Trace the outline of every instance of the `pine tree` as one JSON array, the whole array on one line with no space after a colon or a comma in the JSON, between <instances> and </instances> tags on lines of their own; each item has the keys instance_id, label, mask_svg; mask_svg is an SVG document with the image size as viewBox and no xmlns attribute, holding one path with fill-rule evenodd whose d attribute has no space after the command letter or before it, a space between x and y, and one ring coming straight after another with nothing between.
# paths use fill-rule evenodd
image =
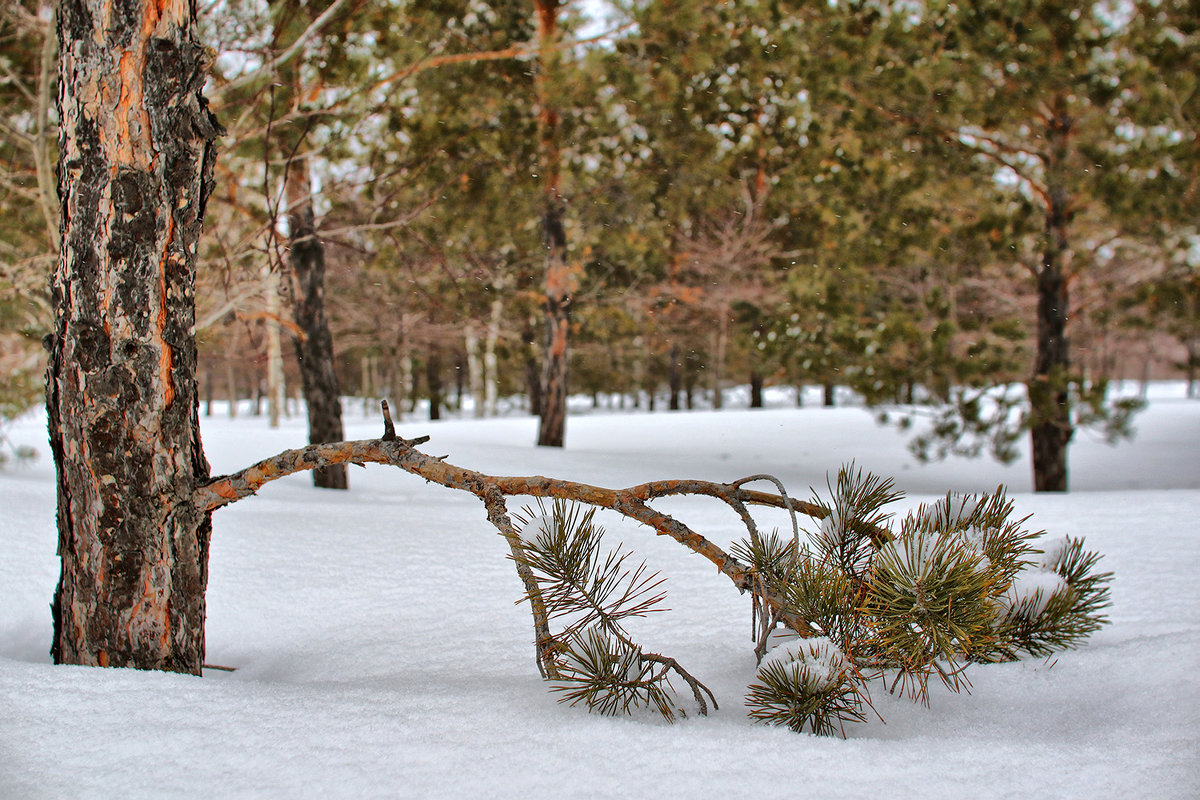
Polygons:
<instances>
[{"instance_id":1,"label":"pine tree","mask_svg":"<svg viewBox=\"0 0 1200 800\"><path fill-rule=\"evenodd\" d=\"M1156 191L1150 176L1164 165L1162 143L1147 127L1148 119L1167 124L1166 109L1154 89L1161 76L1147 70L1135 22L1100 6L1081 8L1074 3L1036 3L931 6L919 20L903 23L890 53L896 80L906 80L917 91L885 98L866 82L858 85L866 101L888 116L907 121L995 166L987 181L1008 180L1015 188L1003 205L1014 220L1011 243L1018 262L1028 271L1036 303L1032 376L1025 381L1028 404L1023 424L1030 430L1035 490L1067 490L1067 448L1079 418L1101 418L1111 433L1124 431L1132 405L1103 406L1103 386L1089 387L1074 367L1067 336L1072 284L1084 279L1101 241L1116 244L1146 228L1146 208L1127 201ZM1131 149L1122 141L1130 125L1141 129L1139 148Z\"/></svg>"}]
</instances>

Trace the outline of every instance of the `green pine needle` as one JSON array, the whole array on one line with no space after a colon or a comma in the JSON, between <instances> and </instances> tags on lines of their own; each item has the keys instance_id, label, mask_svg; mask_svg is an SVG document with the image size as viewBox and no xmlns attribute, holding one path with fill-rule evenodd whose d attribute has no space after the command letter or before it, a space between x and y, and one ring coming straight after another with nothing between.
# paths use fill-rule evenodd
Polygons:
<instances>
[{"instance_id":1,"label":"green pine needle","mask_svg":"<svg viewBox=\"0 0 1200 800\"><path fill-rule=\"evenodd\" d=\"M642 658L640 650L596 627L572 634L564 643L559 679L550 690L560 694L559 701L573 706L582 703L592 712L608 716L628 715L642 708L654 709L667 721L674 721L677 711L673 692L664 670L657 670L654 663Z\"/></svg>"},{"instance_id":2,"label":"green pine needle","mask_svg":"<svg viewBox=\"0 0 1200 800\"><path fill-rule=\"evenodd\" d=\"M807 731L819 735L844 734L844 723L865 721L864 702L846 663L831 663L828 658L821 658L817 646L802 642L784 657L769 659L757 672L757 682L749 686L746 700L750 717L762 723L784 726L795 732Z\"/></svg>"}]
</instances>

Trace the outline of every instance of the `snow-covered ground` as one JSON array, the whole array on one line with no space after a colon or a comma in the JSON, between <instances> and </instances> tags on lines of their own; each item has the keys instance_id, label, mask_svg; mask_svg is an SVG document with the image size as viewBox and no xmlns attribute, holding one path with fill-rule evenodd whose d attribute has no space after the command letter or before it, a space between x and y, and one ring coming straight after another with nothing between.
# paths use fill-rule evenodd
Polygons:
<instances>
[{"instance_id":1,"label":"snow-covered ground","mask_svg":"<svg viewBox=\"0 0 1200 800\"><path fill-rule=\"evenodd\" d=\"M1200 798L1200 402L1184 400L1180 384L1158 385L1134 442L1112 449L1081 433L1071 451L1073 494L1033 496L1025 461L1006 468L985 460L916 465L898 434L859 409L784 408L683 413L581 415L569 419L566 450L537 449L533 419L403 421L401 435L431 434L426 450L485 473L554 475L617 487L655 478L692 477L726 481L754 473L771 472L802 496L847 460L895 478L914 503L949 490L987 490L1005 482L1036 527L1085 539L1115 574L1110 624L1079 649L1050 660L972 667L970 695L935 691L928 709L874 691L875 704L885 720L848 728L849 740L819 738L755 724L746 717L742 698L754 675L748 601L703 560L622 520L604 518L610 540L635 549L666 577L671 612L633 622L632 630L646 648L673 656L717 693L720 711L671 726L651 716L611 720L558 704L538 677L520 584L478 501L386 467L354 468L348 494L313 490L306 476L287 478L215 515L209 592L208 661L237 671L208 670L203 677L51 666L47 654L51 632L48 606L56 580L53 474L40 419L33 415L8 431L15 442L41 446L40 460L0 470L0 798L188 798L425 797ZM305 441L302 420L271 431L261 419L212 417L202 423L213 471L226 472ZM741 534L736 516L712 501L681 500L661 505L723 545ZM378 436L380 420L359 418L349 424L350 439Z\"/></svg>"}]
</instances>

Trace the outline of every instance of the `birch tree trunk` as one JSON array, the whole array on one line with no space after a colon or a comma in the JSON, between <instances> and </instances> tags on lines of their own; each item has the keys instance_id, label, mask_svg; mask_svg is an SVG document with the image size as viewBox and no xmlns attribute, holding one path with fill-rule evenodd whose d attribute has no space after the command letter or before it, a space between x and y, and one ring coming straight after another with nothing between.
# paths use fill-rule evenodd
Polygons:
<instances>
[{"instance_id":1,"label":"birch tree trunk","mask_svg":"<svg viewBox=\"0 0 1200 800\"><path fill-rule=\"evenodd\" d=\"M503 306L502 300L497 296L491 303L490 316L485 338L483 364L483 376L485 396L485 416L492 417L498 413L498 388L499 384L498 361L496 349L499 338Z\"/></svg>"},{"instance_id":2,"label":"birch tree trunk","mask_svg":"<svg viewBox=\"0 0 1200 800\"><path fill-rule=\"evenodd\" d=\"M484 398L484 371L480 349L479 337L473 322L468 322L464 332L468 377L469 392L473 401L473 417L482 419L486 413Z\"/></svg>"},{"instance_id":3,"label":"birch tree trunk","mask_svg":"<svg viewBox=\"0 0 1200 800\"><path fill-rule=\"evenodd\" d=\"M53 279L55 318L47 385L49 435L57 472L60 579L53 601L54 639L51 652L56 663L133 667L199 674L204 650L205 592L210 519L191 502L195 486L209 476L198 429L193 293L197 242L212 182L213 142L221 131L201 94L208 57L194 35L194 5L188 0L126 0L117 10L104 0L62 0L58 12L60 67L60 123L59 190L63 244Z\"/></svg>"},{"instance_id":4,"label":"birch tree trunk","mask_svg":"<svg viewBox=\"0 0 1200 800\"><path fill-rule=\"evenodd\" d=\"M278 428L285 401L285 382L282 353L282 338L279 326L281 306L279 294L279 276L267 265L264 269L264 288L266 300L267 322L265 327L267 359L267 383L269 424L271 428Z\"/></svg>"}]
</instances>

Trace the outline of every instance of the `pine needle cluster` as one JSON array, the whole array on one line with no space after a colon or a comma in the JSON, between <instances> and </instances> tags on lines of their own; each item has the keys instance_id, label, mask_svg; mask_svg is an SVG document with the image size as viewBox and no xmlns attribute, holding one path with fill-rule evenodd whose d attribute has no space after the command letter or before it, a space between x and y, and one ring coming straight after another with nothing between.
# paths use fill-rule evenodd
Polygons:
<instances>
[{"instance_id":1,"label":"pine needle cluster","mask_svg":"<svg viewBox=\"0 0 1200 800\"><path fill-rule=\"evenodd\" d=\"M897 519L888 508L903 497L892 482L850 466L828 481L825 499L815 492L810 502L792 505L782 493L778 502L802 509L818 523L804 538L759 532L742 503L754 493L732 494L730 502L747 524L748 538L732 546L729 556L753 596L753 634L760 667L744 698L752 719L802 732L845 735L845 724L866 720L873 685L927 704L931 679L957 692L969 686L964 673L970 664L1045 655L1077 645L1107 621L1101 612L1109 603L1110 573L1097 572L1098 555L1084 550L1081 539L1045 539L1043 532L1031 532L1001 488L992 493L940 498ZM664 580L621 548L607 549L593 509L557 500L518 513L514 558L532 573L538 600L558 630L550 633L551 678L560 701L608 716L648 709L670 721L687 714L670 681L686 682L702 715L714 695L672 658L643 650L625 627L630 620L663 610ZM740 482L724 486L724 491L742 493Z\"/></svg>"},{"instance_id":2,"label":"pine needle cluster","mask_svg":"<svg viewBox=\"0 0 1200 800\"><path fill-rule=\"evenodd\" d=\"M844 731L844 722L852 720L865 721L864 700L852 675L852 666L838 647L825 637L801 640L791 645L777 645L772 654L761 666L758 673L759 683L751 685L746 699L753 719L770 724L783 725L794 731L826 735Z\"/></svg>"},{"instance_id":3,"label":"pine needle cluster","mask_svg":"<svg viewBox=\"0 0 1200 800\"><path fill-rule=\"evenodd\" d=\"M798 548L775 535L754 537L733 548L733 554L750 565L761 594L780 598L757 641L761 667L746 699L752 718L818 734L842 730L843 723L863 720L862 705L869 705L868 683L882 680L889 690L926 702L929 679L937 679L956 692L969 685L962 672L970 662L1013 660L1025 654L1040 656L1078 644L1107 621L1099 612L1109 603L1109 573L1095 572L1099 555L1084 551L1080 540L1041 541L1042 533L1026 530L1026 518L1016 518L1002 488L987 495L951 496L920 507L895 524L884 507L902 497L889 481L846 466L830 486L830 499L813 498L823 515L803 546ZM835 676L813 676L811 654L775 659L780 634L829 643L845 660Z\"/></svg>"},{"instance_id":4,"label":"pine needle cluster","mask_svg":"<svg viewBox=\"0 0 1200 800\"><path fill-rule=\"evenodd\" d=\"M558 621L562 629L553 634L555 655L553 691L560 693L560 701L572 705L582 703L591 711L612 716L648 707L670 721L686 713L670 684L671 673L684 680L692 689L702 715L708 711L702 691L711 699L712 695L671 658L644 651L631 637L623 622L662 610L664 579L648 572L645 563L629 564L630 553L604 548L604 530L594 521L595 509L582 510L578 506L555 500L548 510L540 501L536 510L527 508L517 515L521 541L513 556L533 571L549 619Z\"/></svg>"}]
</instances>

